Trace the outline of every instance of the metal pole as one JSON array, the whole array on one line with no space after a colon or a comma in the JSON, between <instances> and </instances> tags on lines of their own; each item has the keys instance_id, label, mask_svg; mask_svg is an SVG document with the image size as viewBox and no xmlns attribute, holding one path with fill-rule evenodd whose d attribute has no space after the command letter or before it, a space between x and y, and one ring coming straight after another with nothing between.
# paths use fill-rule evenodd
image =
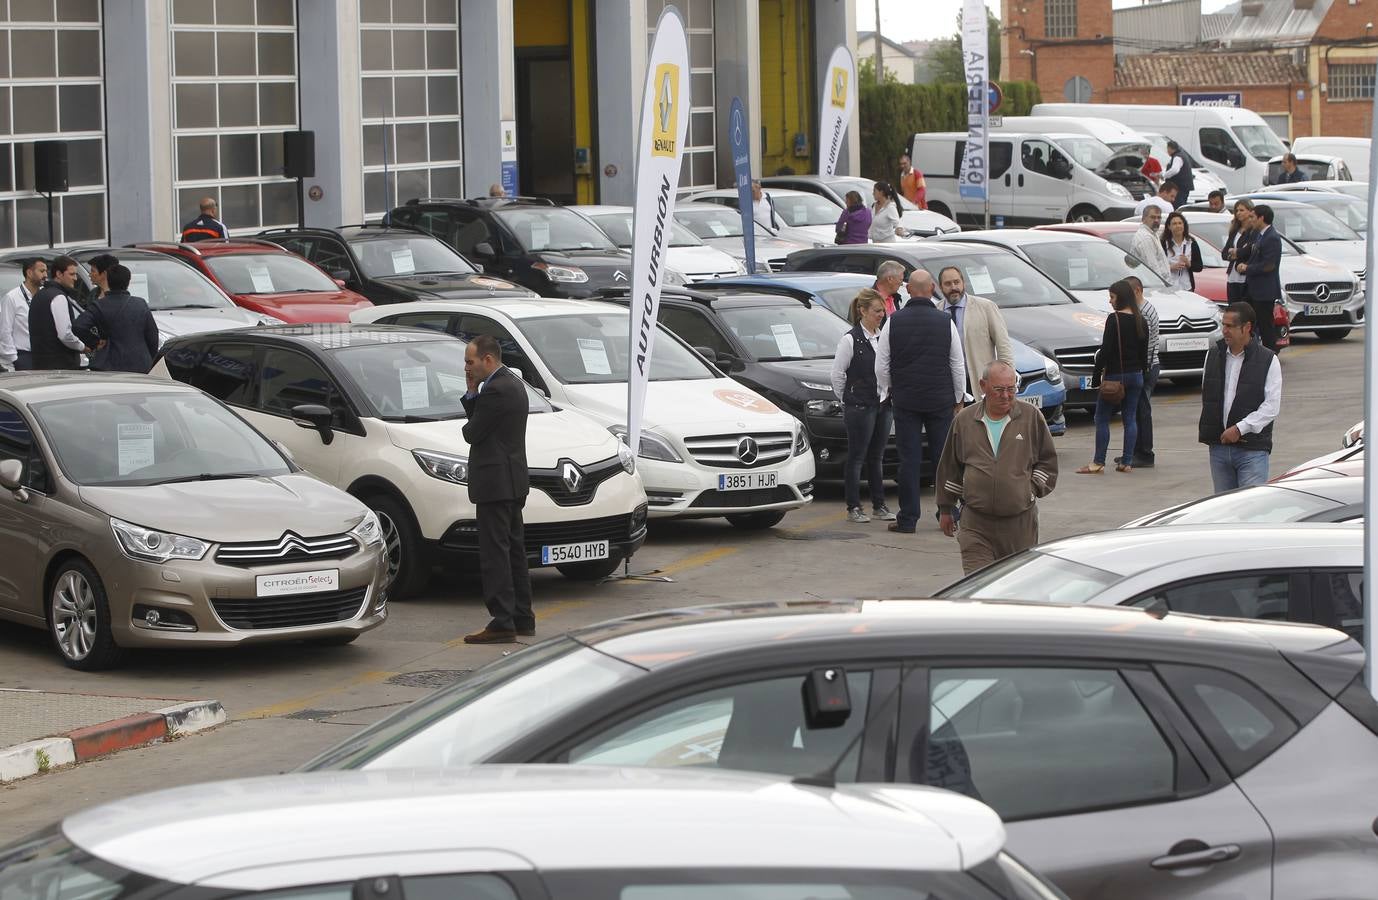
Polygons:
<instances>
[{"instance_id":1,"label":"metal pole","mask_svg":"<svg viewBox=\"0 0 1378 900\"><path fill-rule=\"evenodd\" d=\"M1374 657L1378 643L1378 629L1375 625L1374 601L1370 595L1378 554L1378 528L1374 527L1378 513L1378 496L1374 480L1378 475L1378 464L1366 448L1364 460L1364 580L1362 594L1364 644L1367 650L1366 683L1371 694L1378 698L1378 669ZM1378 425L1378 396L1375 392L1375 368L1378 364L1378 351L1375 347L1375 336L1365 317L1364 413L1365 445L1372 439L1368 432L1368 425ZM1366 247L1367 268L1366 283L1366 302L1370 301L1378 281L1374 241L1368 233ZM1378 115L1373 115L1371 125L1370 172L1378 163ZM1378 182L1370 181L1368 194L1369 214L1374 215Z\"/></svg>"},{"instance_id":2,"label":"metal pole","mask_svg":"<svg viewBox=\"0 0 1378 900\"><path fill-rule=\"evenodd\" d=\"M48 241L48 246L51 250L54 246L54 233L53 202L52 193L50 192L46 195L47 205Z\"/></svg>"},{"instance_id":3,"label":"metal pole","mask_svg":"<svg viewBox=\"0 0 1378 900\"><path fill-rule=\"evenodd\" d=\"M297 206L299 228L305 229L305 211L304 178L298 177L296 181Z\"/></svg>"},{"instance_id":4,"label":"metal pole","mask_svg":"<svg viewBox=\"0 0 1378 900\"><path fill-rule=\"evenodd\" d=\"M876 46L875 53L875 69L876 83L881 85L884 81L883 48L881 35L882 31L881 27L880 0L875 0L875 12L876 18L875 41Z\"/></svg>"}]
</instances>

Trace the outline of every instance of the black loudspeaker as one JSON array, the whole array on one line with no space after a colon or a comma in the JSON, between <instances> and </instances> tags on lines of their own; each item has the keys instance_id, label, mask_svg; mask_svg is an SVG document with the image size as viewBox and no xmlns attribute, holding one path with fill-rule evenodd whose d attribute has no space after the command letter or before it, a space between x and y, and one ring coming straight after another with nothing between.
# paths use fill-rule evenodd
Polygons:
<instances>
[{"instance_id":1,"label":"black loudspeaker","mask_svg":"<svg viewBox=\"0 0 1378 900\"><path fill-rule=\"evenodd\" d=\"M68 188L68 142L59 140L36 141L33 146L34 162L34 190L39 193L47 194L66 192Z\"/></svg>"},{"instance_id":2,"label":"black loudspeaker","mask_svg":"<svg viewBox=\"0 0 1378 900\"><path fill-rule=\"evenodd\" d=\"M309 178L315 175L314 131L309 131L283 132L283 176L290 178Z\"/></svg>"}]
</instances>

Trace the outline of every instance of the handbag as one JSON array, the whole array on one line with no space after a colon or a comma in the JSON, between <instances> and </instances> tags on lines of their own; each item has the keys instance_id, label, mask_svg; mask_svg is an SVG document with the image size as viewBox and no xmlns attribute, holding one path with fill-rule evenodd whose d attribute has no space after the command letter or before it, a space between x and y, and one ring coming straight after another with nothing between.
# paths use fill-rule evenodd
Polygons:
<instances>
[{"instance_id":1,"label":"handbag","mask_svg":"<svg viewBox=\"0 0 1378 900\"><path fill-rule=\"evenodd\" d=\"M1099 389L1099 397L1110 404L1116 404L1123 401L1125 394L1124 382L1108 380L1107 373L1102 375L1102 379ZM1123 367L1122 328L1122 323L1119 312L1110 313L1116 320L1117 342L1120 353L1120 362Z\"/></svg>"}]
</instances>

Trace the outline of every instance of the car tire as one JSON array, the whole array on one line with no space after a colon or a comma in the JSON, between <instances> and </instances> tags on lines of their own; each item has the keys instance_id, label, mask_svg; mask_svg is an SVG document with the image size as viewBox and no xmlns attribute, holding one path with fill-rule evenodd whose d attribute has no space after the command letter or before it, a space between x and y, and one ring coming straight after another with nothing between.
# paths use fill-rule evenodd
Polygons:
<instances>
[{"instance_id":1,"label":"car tire","mask_svg":"<svg viewBox=\"0 0 1378 900\"><path fill-rule=\"evenodd\" d=\"M1334 342L1342 340L1350 334L1351 330L1350 328L1332 330L1315 332L1315 336L1320 340L1324 342Z\"/></svg>"},{"instance_id":2,"label":"car tire","mask_svg":"<svg viewBox=\"0 0 1378 900\"><path fill-rule=\"evenodd\" d=\"M1075 207L1070 210L1067 221L1071 223L1102 221L1104 218L1103 214L1096 208L1087 204L1083 204Z\"/></svg>"},{"instance_id":3,"label":"car tire","mask_svg":"<svg viewBox=\"0 0 1378 900\"><path fill-rule=\"evenodd\" d=\"M576 563L557 564L556 568L564 577L577 581L595 581L600 580L614 573L622 563L622 558L608 558L610 559Z\"/></svg>"},{"instance_id":4,"label":"car tire","mask_svg":"<svg viewBox=\"0 0 1378 900\"><path fill-rule=\"evenodd\" d=\"M726 519L732 526L745 530L762 530L771 528L781 522L785 515L785 511L769 511L763 512L728 515Z\"/></svg>"},{"instance_id":5,"label":"car tire","mask_svg":"<svg viewBox=\"0 0 1378 900\"><path fill-rule=\"evenodd\" d=\"M115 666L125 653L114 640L107 595L98 573L85 559L73 558L63 563L54 574L47 603L48 632L63 662L71 668L83 671L97 671Z\"/></svg>"},{"instance_id":6,"label":"car tire","mask_svg":"<svg viewBox=\"0 0 1378 900\"><path fill-rule=\"evenodd\" d=\"M353 634L335 635L326 637L312 638L305 641L308 645L325 648L334 647L341 647L352 643L359 637L358 633Z\"/></svg>"},{"instance_id":7,"label":"car tire","mask_svg":"<svg viewBox=\"0 0 1378 900\"><path fill-rule=\"evenodd\" d=\"M384 493L365 494L361 499L378 517L383 534L388 561L389 599L402 600L420 593L426 585L429 575L429 571L417 526L410 511L405 504Z\"/></svg>"},{"instance_id":8,"label":"car tire","mask_svg":"<svg viewBox=\"0 0 1378 900\"><path fill-rule=\"evenodd\" d=\"M942 202L930 202L927 206L928 210L951 219L954 219L949 209Z\"/></svg>"}]
</instances>

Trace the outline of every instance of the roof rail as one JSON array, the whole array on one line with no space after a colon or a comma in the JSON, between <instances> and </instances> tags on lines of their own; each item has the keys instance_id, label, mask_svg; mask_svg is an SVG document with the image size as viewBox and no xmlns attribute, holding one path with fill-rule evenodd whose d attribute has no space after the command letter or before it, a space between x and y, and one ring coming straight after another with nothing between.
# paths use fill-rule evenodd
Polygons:
<instances>
[{"instance_id":1,"label":"roof rail","mask_svg":"<svg viewBox=\"0 0 1378 900\"><path fill-rule=\"evenodd\" d=\"M389 223L379 222L374 223L349 223L338 225L335 230L350 228L375 229L386 230L397 230L411 232L419 234L428 234L421 229L414 226L393 222Z\"/></svg>"},{"instance_id":2,"label":"roof rail","mask_svg":"<svg viewBox=\"0 0 1378 900\"><path fill-rule=\"evenodd\" d=\"M201 252L196 248L194 243L171 241L149 241L147 242L129 243L124 245L125 248L134 249L153 249L174 248L189 252L199 256Z\"/></svg>"},{"instance_id":3,"label":"roof rail","mask_svg":"<svg viewBox=\"0 0 1378 900\"><path fill-rule=\"evenodd\" d=\"M701 291L706 293L724 289L743 290L764 294L786 296L800 301L806 306L812 306L816 301L816 296L805 289L773 284L761 284L748 281L739 281L731 279L715 279L713 283L699 283L694 286L696 291Z\"/></svg>"}]
</instances>

